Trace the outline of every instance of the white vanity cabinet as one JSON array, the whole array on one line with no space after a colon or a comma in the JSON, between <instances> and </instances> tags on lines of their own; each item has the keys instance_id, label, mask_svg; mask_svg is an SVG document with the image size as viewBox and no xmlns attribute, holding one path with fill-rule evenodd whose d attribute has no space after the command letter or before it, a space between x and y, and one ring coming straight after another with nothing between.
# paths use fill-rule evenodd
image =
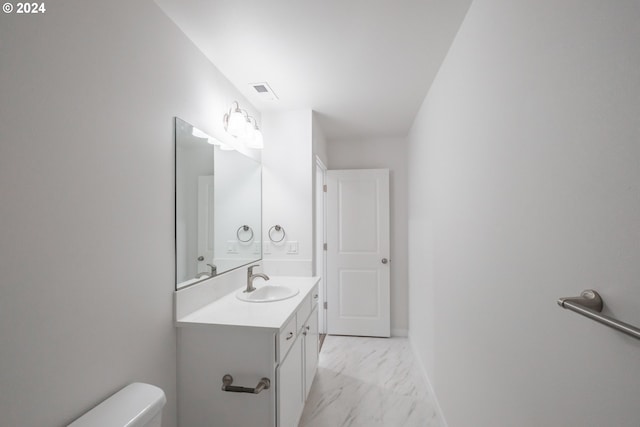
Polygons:
<instances>
[{"instance_id":1,"label":"white vanity cabinet","mask_svg":"<svg viewBox=\"0 0 640 427\"><path fill-rule=\"evenodd\" d=\"M246 427L250 426L281 427L297 427L317 367L318 359L318 334L317 281L312 278L288 278L288 282L279 277L280 281L290 286L300 282L300 294L288 300L268 303L248 303L236 300L231 294L196 312L178 320L178 424L182 427ZM232 385L253 388L263 377L270 379L270 388L255 394L222 391L222 378L227 374L233 377Z\"/></svg>"},{"instance_id":2,"label":"white vanity cabinet","mask_svg":"<svg viewBox=\"0 0 640 427\"><path fill-rule=\"evenodd\" d=\"M317 286L302 304L296 314L298 329L296 338L282 359L278 368L278 383L280 387L277 401L278 409L277 414L279 427L293 427L297 426L314 378L317 369L319 345L318 325ZM285 340L290 336L290 331L285 329L281 335Z\"/></svg>"}]
</instances>

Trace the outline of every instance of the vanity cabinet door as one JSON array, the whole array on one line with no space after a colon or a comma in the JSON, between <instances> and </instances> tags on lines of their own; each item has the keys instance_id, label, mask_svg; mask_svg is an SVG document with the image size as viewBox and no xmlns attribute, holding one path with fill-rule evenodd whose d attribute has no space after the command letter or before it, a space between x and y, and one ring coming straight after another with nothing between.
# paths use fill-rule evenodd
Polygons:
<instances>
[{"instance_id":1,"label":"vanity cabinet door","mask_svg":"<svg viewBox=\"0 0 640 427\"><path fill-rule=\"evenodd\" d=\"M302 412L304 403L304 384L303 365L304 341L301 334L295 341L285 359L281 363L278 369L278 423L278 427L296 427Z\"/></svg>"},{"instance_id":2,"label":"vanity cabinet door","mask_svg":"<svg viewBox=\"0 0 640 427\"><path fill-rule=\"evenodd\" d=\"M305 400L309 393L314 378L316 373L318 363L319 345L318 322L318 310L316 305L307 321L303 331L307 335L304 335L305 347Z\"/></svg>"}]
</instances>

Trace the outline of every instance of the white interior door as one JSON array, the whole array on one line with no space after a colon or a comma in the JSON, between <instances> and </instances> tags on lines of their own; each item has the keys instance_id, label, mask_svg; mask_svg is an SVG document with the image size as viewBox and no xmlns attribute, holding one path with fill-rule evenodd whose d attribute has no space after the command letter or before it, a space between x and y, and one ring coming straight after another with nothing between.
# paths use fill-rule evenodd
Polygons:
<instances>
[{"instance_id":1,"label":"white interior door","mask_svg":"<svg viewBox=\"0 0 640 427\"><path fill-rule=\"evenodd\" d=\"M213 213L214 197L214 176L198 176L198 183L197 238L198 251L197 264L197 273L206 272L211 272L207 264L215 265L213 260L214 254L214 217Z\"/></svg>"},{"instance_id":2,"label":"white interior door","mask_svg":"<svg viewBox=\"0 0 640 427\"><path fill-rule=\"evenodd\" d=\"M390 271L389 256L390 252L389 213L389 169L373 169L369 170L327 170L327 304L327 326L328 334L390 337Z\"/></svg>"}]
</instances>

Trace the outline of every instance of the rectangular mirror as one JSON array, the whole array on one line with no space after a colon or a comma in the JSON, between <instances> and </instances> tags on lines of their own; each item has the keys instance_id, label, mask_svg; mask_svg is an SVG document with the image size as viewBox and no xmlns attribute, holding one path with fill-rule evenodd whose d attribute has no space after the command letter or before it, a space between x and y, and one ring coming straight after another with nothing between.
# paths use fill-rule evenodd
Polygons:
<instances>
[{"instance_id":1,"label":"rectangular mirror","mask_svg":"<svg viewBox=\"0 0 640 427\"><path fill-rule=\"evenodd\" d=\"M176 289L180 289L242 266L262 259L261 230L261 163L235 150L228 150L215 139L176 116L175 121L175 145L176 165L175 169L176 209Z\"/></svg>"}]
</instances>

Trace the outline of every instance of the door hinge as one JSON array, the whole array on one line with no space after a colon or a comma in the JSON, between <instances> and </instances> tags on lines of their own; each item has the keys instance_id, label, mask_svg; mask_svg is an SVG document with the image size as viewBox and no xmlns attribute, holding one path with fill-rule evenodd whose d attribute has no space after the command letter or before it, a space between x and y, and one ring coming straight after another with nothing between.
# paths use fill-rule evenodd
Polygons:
<instances>
[{"instance_id":1,"label":"door hinge","mask_svg":"<svg viewBox=\"0 0 640 427\"><path fill-rule=\"evenodd\" d=\"M323 192L325 192L326 194L327 190L327 186L325 183L323 186Z\"/></svg>"},{"instance_id":2,"label":"door hinge","mask_svg":"<svg viewBox=\"0 0 640 427\"><path fill-rule=\"evenodd\" d=\"M323 250L326 251L327 251L327 247L328 249L327 244L328 243L324 243L323 246Z\"/></svg>"},{"instance_id":3,"label":"door hinge","mask_svg":"<svg viewBox=\"0 0 640 427\"><path fill-rule=\"evenodd\" d=\"M323 308L326 309L327 309L328 305L329 304L325 301L323 304Z\"/></svg>"}]
</instances>

